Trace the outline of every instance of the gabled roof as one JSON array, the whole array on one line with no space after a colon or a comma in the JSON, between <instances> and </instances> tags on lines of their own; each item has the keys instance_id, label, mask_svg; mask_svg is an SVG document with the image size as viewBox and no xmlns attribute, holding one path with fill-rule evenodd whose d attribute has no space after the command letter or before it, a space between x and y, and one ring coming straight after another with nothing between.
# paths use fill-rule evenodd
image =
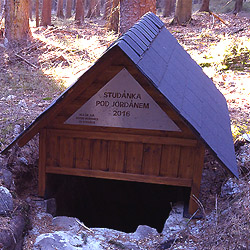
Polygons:
<instances>
[{"instance_id":1,"label":"gabled roof","mask_svg":"<svg viewBox=\"0 0 250 250\"><path fill-rule=\"evenodd\" d=\"M141 73L148 78L151 83L162 93L170 104L190 127L204 142L213 152L221 163L233 173L238 178L238 172L231 130L229 114L226 101L224 97L202 70L164 26L163 22L153 13L148 13L143 16L141 20L132 27L111 46L104 54L107 54L113 47L119 47L129 58L136 66ZM21 134L2 152L7 150L35 125L55 105L59 103L70 91L72 87L68 89Z\"/></svg>"}]
</instances>

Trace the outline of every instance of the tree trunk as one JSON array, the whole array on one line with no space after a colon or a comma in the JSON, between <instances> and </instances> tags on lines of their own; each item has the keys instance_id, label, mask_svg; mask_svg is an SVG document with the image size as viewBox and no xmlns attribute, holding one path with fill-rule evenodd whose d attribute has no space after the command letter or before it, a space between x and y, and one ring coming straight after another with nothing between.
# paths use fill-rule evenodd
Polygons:
<instances>
[{"instance_id":1,"label":"tree trunk","mask_svg":"<svg viewBox=\"0 0 250 250\"><path fill-rule=\"evenodd\" d=\"M31 38L31 33L29 25L29 0L22 0L18 1L12 0L6 0L5 5L5 37L8 41L8 43L10 46L21 43L26 42Z\"/></svg>"},{"instance_id":2,"label":"tree trunk","mask_svg":"<svg viewBox=\"0 0 250 250\"><path fill-rule=\"evenodd\" d=\"M139 20L142 15L149 11L156 13L156 1L154 0L147 0L149 1L143 0L140 1L136 0L120 0L120 21L119 30L120 34L125 32Z\"/></svg>"},{"instance_id":3,"label":"tree trunk","mask_svg":"<svg viewBox=\"0 0 250 250\"><path fill-rule=\"evenodd\" d=\"M210 0L203 0L202 3L202 5L199 11L200 12L210 12L209 5Z\"/></svg>"},{"instance_id":4,"label":"tree trunk","mask_svg":"<svg viewBox=\"0 0 250 250\"><path fill-rule=\"evenodd\" d=\"M86 17L90 18L95 17L101 16L100 15L100 0L90 0L89 2L89 6L88 11Z\"/></svg>"},{"instance_id":5,"label":"tree trunk","mask_svg":"<svg viewBox=\"0 0 250 250\"><path fill-rule=\"evenodd\" d=\"M119 24L119 0L113 0L112 3L108 17L107 24L107 28L108 30L112 30L116 32L116 33L118 32Z\"/></svg>"},{"instance_id":6,"label":"tree trunk","mask_svg":"<svg viewBox=\"0 0 250 250\"><path fill-rule=\"evenodd\" d=\"M39 0L36 0L36 27L39 27L40 24L39 19Z\"/></svg>"},{"instance_id":7,"label":"tree trunk","mask_svg":"<svg viewBox=\"0 0 250 250\"><path fill-rule=\"evenodd\" d=\"M67 0L66 3L66 13L65 17L68 18L70 18L72 15L72 3L73 5L72 0Z\"/></svg>"},{"instance_id":8,"label":"tree trunk","mask_svg":"<svg viewBox=\"0 0 250 250\"><path fill-rule=\"evenodd\" d=\"M237 14L242 10L243 4L243 0L235 0L235 5L233 13L236 14Z\"/></svg>"},{"instance_id":9,"label":"tree trunk","mask_svg":"<svg viewBox=\"0 0 250 250\"><path fill-rule=\"evenodd\" d=\"M76 9L75 20L79 26L80 25L83 23L84 19L84 7L85 1L83 0L76 0Z\"/></svg>"},{"instance_id":10,"label":"tree trunk","mask_svg":"<svg viewBox=\"0 0 250 250\"><path fill-rule=\"evenodd\" d=\"M42 11L41 25L44 26L52 25L51 24L51 7L52 3L51 0L43 0Z\"/></svg>"},{"instance_id":11,"label":"tree trunk","mask_svg":"<svg viewBox=\"0 0 250 250\"><path fill-rule=\"evenodd\" d=\"M57 5L57 17L60 18L64 18L63 7L63 0L58 0Z\"/></svg>"},{"instance_id":12,"label":"tree trunk","mask_svg":"<svg viewBox=\"0 0 250 250\"><path fill-rule=\"evenodd\" d=\"M33 12L32 14L33 10L33 1L31 0L29 0L29 17L32 22L33 15L32 17Z\"/></svg>"},{"instance_id":13,"label":"tree trunk","mask_svg":"<svg viewBox=\"0 0 250 250\"><path fill-rule=\"evenodd\" d=\"M174 18L178 24L184 25L185 24L191 20L192 10L192 0L177 0L175 12L175 18Z\"/></svg>"},{"instance_id":14,"label":"tree trunk","mask_svg":"<svg viewBox=\"0 0 250 250\"><path fill-rule=\"evenodd\" d=\"M104 12L103 19L108 20L109 18L112 6L112 2L114 1L110 0L106 0L104 6Z\"/></svg>"},{"instance_id":15,"label":"tree trunk","mask_svg":"<svg viewBox=\"0 0 250 250\"><path fill-rule=\"evenodd\" d=\"M172 0L165 0L164 5L165 5L164 8L163 16L165 17L169 17L172 13L174 5L174 1Z\"/></svg>"},{"instance_id":16,"label":"tree trunk","mask_svg":"<svg viewBox=\"0 0 250 250\"><path fill-rule=\"evenodd\" d=\"M154 13L156 13L156 0L142 0L138 1L139 3L140 13L140 17L138 19L146 13L150 11Z\"/></svg>"}]
</instances>

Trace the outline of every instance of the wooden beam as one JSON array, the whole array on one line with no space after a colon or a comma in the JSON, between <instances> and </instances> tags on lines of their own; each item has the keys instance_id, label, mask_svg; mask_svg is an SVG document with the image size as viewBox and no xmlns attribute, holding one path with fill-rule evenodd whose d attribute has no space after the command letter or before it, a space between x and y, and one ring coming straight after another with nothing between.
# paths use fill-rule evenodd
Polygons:
<instances>
[{"instance_id":1,"label":"wooden beam","mask_svg":"<svg viewBox=\"0 0 250 250\"><path fill-rule=\"evenodd\" d=\"M167 185L180 186L187 187L191 187L192 183L192 180L190 179L173 178L157 176L151 176L135 174L121 173L110 172L106 171L94 170L83 169L69 168L65 168L49 167L47 168L46 169L46 173L58 174L69 175L79 176L90 177L99 178L110 179L139 182L157 184Z\"/></svg>"},{"instance_id":2,"label":"wooden beam","mask_svg":"<svg viewBox=\"0 0 250 250\"><path fill-rule=\"evenodd\" d=\"M205 145L202 143L200 141L196 149L194 164L193 171L193 179L191 189L189 204L189 213L190 215L194 214L199 207L197 201L194 200L199 199L200 187L201 180L202 176L202 172L204 163Z\"/></svg>"},{"instance_id":3,"label":"wooden beam","mask_svg":"<svg viewBox=\"0 0 250 250\"><path fill-rule=\"evenodd\" d=\"M195 147L197 144L197 140L180 138L168 137L155 136L139 135L126 134L118 133L96 132L74 131L70 130L66 130L48 129L48 135L55 136L55 135L65 137L71 137L87 139L97 139L111 141L135 142L138 143L157 144L166 145L175 145L191 147Z\"/></svg>"},{"instance_id":4,"label":"wooden beam","mask_svg":"<svg viewBox=\"0 0 250 250\"><path fill-rule=\"evenodd\" d=\"M38 188L38 195L40 196L44 196L45 191L46 179L45 165L46 163L46 130L44 129L42 129L39 134L39 163Z\"/></svg>"}]
</instances>

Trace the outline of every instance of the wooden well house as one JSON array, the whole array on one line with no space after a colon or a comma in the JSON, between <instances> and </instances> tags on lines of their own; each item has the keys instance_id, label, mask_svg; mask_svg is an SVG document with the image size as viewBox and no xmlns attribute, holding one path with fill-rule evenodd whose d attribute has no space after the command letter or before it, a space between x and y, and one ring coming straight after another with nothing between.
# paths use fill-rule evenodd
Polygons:
<instances>
[{"instance_id":1,"label":"wooden well house","mask_svg":"<svg viewBox=\"0 0 250 250\"><path fill-rule=\"evenodd\" d=\"M5 150L9 149L13 143L23 146L34 136L39 132L39 195L44 196L46 181L46 174L50 173L140 182L189 187L192 195L199 196L200 184L204 158L205 147L209 148L223 165L234 175L238 174L226 100L213 83L203 72L201 68L196 64L164 26L160 19L152 13L148 13L122 36L69 88L56 100L21 134ZM190 197L189 212L194 213L198 206Z\"/></svg>"}]
</instances>

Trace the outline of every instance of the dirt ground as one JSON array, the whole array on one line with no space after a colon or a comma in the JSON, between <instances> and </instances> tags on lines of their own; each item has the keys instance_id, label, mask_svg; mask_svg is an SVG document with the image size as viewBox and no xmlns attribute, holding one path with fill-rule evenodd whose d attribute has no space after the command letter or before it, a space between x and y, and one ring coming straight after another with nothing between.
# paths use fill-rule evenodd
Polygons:
<instances>
[{"instance_id":1,"label":"dirt ground","mask_svg":"<svg viewBox=\"0 0 250 250\"><path fill-rule=\"evenodd\" d=\"M36 118L61 92L79 77L90 65L94 63L110 44L119 36L111 32L107 32L104 25L104 21L100 19L92 20L87 19L84 25L80 27L76 26L73 21L60 21L53 19L54 26L46 28L32 28L33 40L24 46L8 50L3 45L4 40L0 41L0 150L4 149L20 131L26 128L30 122ZM238 144L237 150L239 167L243 169L240 180L235 182L249 188L248 178L249 174L249 158L242 163L242 155L250 153L248 148L241 148L248 144L241 139L241 135L250 131L250 71L248 66L249 60L249 51L246 64L235 69L230 65L228 71L220 68L224 62L214 56L221 47L234 45L241 39L250 38L249 21L249 16L242 14L238 16L230 15L219 15L222 20L207 14L195 13L192 22L186 26L169 26L170 19L162 18L170 32L177 38L180 43L203 68L206 74L211 77L217 87L224 95L227 101L232 123L232 130L234 139ZM16 184L19 190L18 195L24 199L37 197L37 184L36 180L37 172L38 147L36 138L22 149L17 149L16 155L8 155L7 161L10 166L17 166L13 169L16 179ZM216 204L220 203L221 207L228 205L228 200L220 197L221 186L227 181L230 176L207 151L204 167L201 190L201 208L207 215L216 211ZM186 241L192 239L192 244L200 249L224 249L222 243L225 236L221 236L221 241L216 239L222 248L215 248L211 245L215 238L209 238L209 248L204 247L197 236L191 236L189 228L183 237L184 233L175 241L172 249L177 249L178 246L190 247ZM246 212L250 213L250 203L244 199L246 209L243 214L237 214L237 220L233 223L242 223L242 217ZM237 207L234 198L243 202L242 196L230 198L230 207L235 206ZM22 156L27 160L29 169L24 165L17 163ZM221 219L219 227L216 223L217 236L225 226ZM237 243L246 237L245 233L235 235ZM207 222L205 218L202 237L205 235ZM232 210L228 209L228 216L232 216ZM234 65L238 63L243 58L239 57ZM214 229L213 224L210 220L210 229ZM241 192L246 195L248 191ZM249 224L245 227L249 229ZM244 243L246 248L248 243Z\"/></svg>"}]
</instances>

